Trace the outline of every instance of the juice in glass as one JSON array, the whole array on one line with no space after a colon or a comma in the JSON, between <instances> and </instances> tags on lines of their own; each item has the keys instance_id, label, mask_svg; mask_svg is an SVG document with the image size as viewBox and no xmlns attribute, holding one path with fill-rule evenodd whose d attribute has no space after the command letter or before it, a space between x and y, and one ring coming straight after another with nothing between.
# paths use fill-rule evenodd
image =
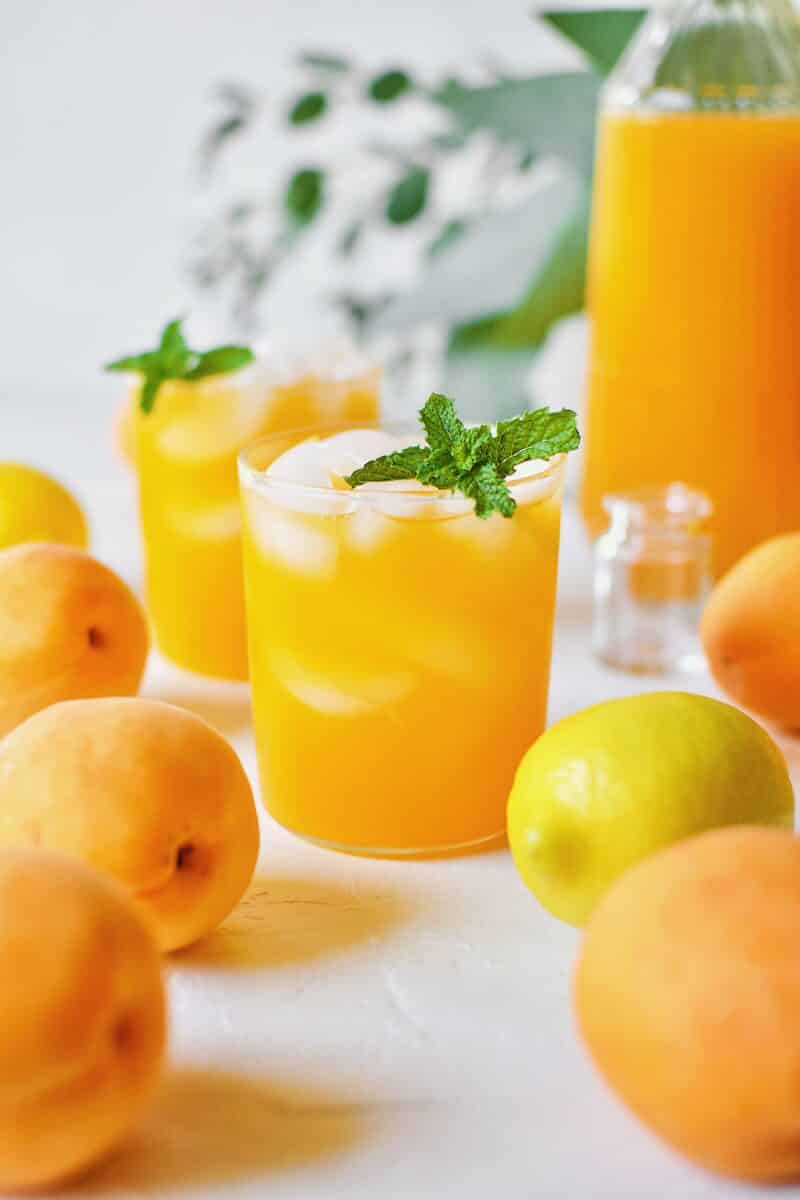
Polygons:
<instances>
[{"instance_id":1,"label":"juice in glass","mask_svg":"<svg viewBox=\"0 0 800 1200\"><path fill-rule=\"evenodd\" d=\"M679 480L706 492L713 501L714 571L722 572L755 543L800 524L800 112L694 111L614 111L613 106L602 116L598 145L588 299L592 328L583 506L590 529L603 528L602 495Z\"/></svg>"},{"instance_id":2,"label":"juice in glass","mask_svg":"<svg viewBox=\"0 0 800 1200\"><path fill-rule=\"evenodd\" d=\"M467 498L406 483L368 485L351 492L341 478L366 460L388 452L381 430L336 436L330 428L297 445L308 433L268 439L242 455L245 567L256 738L264 798L269 812L285 827L318 843L352 852L409 855L465 848L496 837L504 830L506 802L519 759L545 726L559 539L563 457L538 466L539 473L509 484L519 506L512 518L478 519Z\"/></svg>"},{"instance_id":3,"label":"juice in glass","mask_svg":"<svg viewBox=\"0 0 800 1200\"><path fill-rule=\"evenodd\" d=\"M233 680L244 680L248 672L241 547L241 524L236 459L243 446L265 434L294 426L298 420L371 420L378 414L379 374L370 368L338 369L327 375L305 373L294 378L276 379L257 366L234 375L214 377L197 382L171 381L161 385L152 413L136 415L136 454L146 569L147 604L157 646L168 659L191 672Z\"/></svg>"}]
</instances>

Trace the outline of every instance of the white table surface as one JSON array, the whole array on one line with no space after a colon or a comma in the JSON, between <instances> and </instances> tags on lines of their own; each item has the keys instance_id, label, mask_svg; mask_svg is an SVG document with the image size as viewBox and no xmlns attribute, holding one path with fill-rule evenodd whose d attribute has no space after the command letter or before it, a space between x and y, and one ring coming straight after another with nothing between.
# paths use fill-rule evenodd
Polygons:
<instances>
[{"instance_id":1,"label":"white table surface","mask_svg":"<svg viewBox=\"0 0 800 1200\"><path fill-rule=\"evenodd\" d=\"M701 1200L770 1196L768 1189L722 1182L685 1164L643 1130L603 1087L575 1037L570 1008L570 976L579 934L548 915L524 889L505 850L459 859L415 863L359 860L316 849L287 834L264 817L262 858L250 895L214 937L168 962L171 1015L170 1065L152 1116L131 1144L68 1194L114 1200L147 1196L244 1197L262 1200L487 1200ZM18 455L58 470L78 489L93 515L96 551L136 584L140 578L132 485L95 427L83 433L62 416L62 424L19 421L4 437L3 457ZM594 662L588 651L588 557L576 516L566 511L551 701L551 720L608 697L667 686L718 694L706 676L645 680L613 673ZM199 682L153 660L146 681L146 694L187 705L232 738L255 782L255 766L246 688ZM797 783L800 778L800 743L785 742Z\"/></svg>"}]
</instances>

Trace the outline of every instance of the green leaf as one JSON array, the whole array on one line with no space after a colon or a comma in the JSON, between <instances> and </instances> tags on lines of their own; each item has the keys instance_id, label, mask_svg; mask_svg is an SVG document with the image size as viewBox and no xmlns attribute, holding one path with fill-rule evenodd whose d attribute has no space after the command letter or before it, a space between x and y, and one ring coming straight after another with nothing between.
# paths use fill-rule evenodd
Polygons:
<instances>
[{"instance_id":1,"label":"green leaf","mask_svg":"<svg viewBox=\"0 0 800 1200\"><path fill-rule=\"evenodd\" d=\"M488 519L495 511L510 519L516 508L516 503L512 496L508 487L493 463L485 463L476 469L459 485L461 490L475 502L475 512L480 519Z\"/></svg>"},{"instance_id":2,"label":"green leaf","mask_svg":"<svg viewBox=\"0 0 800 1200\"><path fill-rule=\"evenodd\" d=\"M353 254L359 243L364 231L364 226L362 221L355 221L347 227L341 236L337 244L337 253L343 257L348 257Z\"/></svg>"},{"instance_id":3,"label":"green leaf","mask_svg":"<svg viewBox=\"0 0 800 1200\"><path fill-rule=\"evenodd\" d=\"M601 74L607 75L614 67L647 14L647 9L611 9L575 10L546 10L537 15L580 49Z\"/></svg>"},{"instance_id":4,"label":"green leaf","mask_svg":"<svg viewBox=\"0 0 800 1200\"><path fill-rule=\"evenodd\" d=\"M571 164L588 177L592 169L596 114L600 83L598 76L591 70L565 73L545 74L480 86L470 86L451 79L433 94L434 101L447 110L466 134L487 130L501 141L515 145L541 156L553 156Z\"/></svg>"},{"instance_id":5,"label":"green leaf","mask_svg":"<svg viewBox=\"0 0 800 1200\"><path fill-rule=\"evenodd\" d=\"M400 69L393 69L379 75L370 81L367 91L370 98L379 103L389 103L411 90L413 83L411 77L404 71Z\"/></svg>"},{"instance_id":6,"label":"green leaf","mask_svg":"<svg viewBox=\"0 0 800 1200\"><path fill-rule=\"evenodd\" d=\"M351 65L347 59L337 55L313 52L302 52L299 57L299 62L305 66L317 71L336 73L343 73L350 70Z\"/></svg>"},{"instance_id":7,"label":"green leaf","mask_svg":"<svg viewBox=\"0 0 800 1200\"><path fill-rule=\"evenodd\" d=\"M161 370L157 368L152 368L147 374L144 379L141 387L139 401L142 413L150 414L153 410L158 390L166 377Z\"/></svg>"},{"instance_id":8,"label":"green leaf","mask_svg":"<svg viewBox=\"0 0 800 1200\"><path fill-rule=\"evenodd\" d=\"M419 413L429 443L427 447L414 446L370 461L347 477L346 482L352 487L374 482L413 479L443 490L458 490L474 501L477 517L486 518L496 511L507 517L513 516L516 504L505 482L505 476L512 473L518 464L532 458L548 458L555 454L576 448L579 442L574 413L566 410L556 413L543 409L499 424L494 434L488 424L467 429L460 418L452 398L434 392Z\"/></svg>"},{"instance_id":9,"label":"green leaf","mask_svg":"<svg viewBox=\"0 0 800 1200\"><path fill-rule=\"evenodd\" d=\"M141 354L119 358L104 365L103 370L111 372L143 373L147 370L149 365L158 355L150 351Z\"/></svg>"},{"instance_id":10,"label":"green leaf","mask_svg":"<svg viewBox=\"0 0 800 1200\"><path fill-rule=\"evenodd\" d=\"M324 172L318 168L304 168L299 170L291 177L286 191L285 202L287 210L295 221L301 225L309 224L317 215L322 205L324 197Z\"/></svg>"},{"instance_id":11,"label":"green leaf","mask_svg":"<svg viewBox=\"0 0 800 1200\"><path fill-rule=\"evenodd\" d=\"M240 369L254 361L254 353L249 347L233 345L228 345L215 348L200 355L197 364L185 374L184 378L190 381L221 374L226 374Z\"/></svg>"},{"instance_id":12,"label":"green leaf","mask_svg":"<svg viewBox=\"0 0 800 1200\"><path fill-rule=\"evenodd\" d=\"M183 317L171 321L164 327L160 340L159 350L160 354L182 354L187 352L188 347L182 332Z\"/></svg>"},{"instance_id":13,"label":"green leaf","mask_svg":"<svg viewBox=\"0 0 800 1200\"><path fill-rule=\"evenodd\" d=\"M453 446L463 439L466 430L456 411L453 399L442 394L432 393L418 415L430 446L433 450L452 450Z\"/></svg>"},{"instance_id":14,"label":"green leaf","mask_svg":"<svg viewBox=\"0 0 800 1200\"><path fill-rule=\"evenodd\" d=\"M579 448L580 438L576 423L576 414L571 410L562 410L555 412L542 408L522 415L509 421L499 422L492 446L493 459L501 476L507 476L521 463L535 459L548 459L556 454L568 452Z\"/></svg>"},{"instance_id":15,"label":"green leaf","mask_svg":"<svg viewBox=\"0 0 800 1200\"><path fill-rule=\"evenodd\" d=\"M445 249L453 242L457 240L466 232L468 225L466 220L456 218L448 221L427 246L426 253L429 257L433 257Z\"/></svg>"},{"instance_id":16,"label":"green leaf","mask_svg":"<svg viewBox=\"0 0 800 1200\"><path fill-rule=\"evenodd\" d=\"M135 371L142 376L139 403L144 414L153 411L159 388L163 382L173 379L193 381L212 375L226 374L237 370L253 361L253 352L245 346L224 346L201 352L191 349L183 336L181 318L170 322L164 327L156 350L118 359L106 365L105 369L111 371Z\"/></svg>"},{"instance_id":17,"label":"green leaf","mask_svg":"<svg viewBox=\"0 0 800 1200\"><path fill-rule=\"evenodd\" d=\"M426 168L419 166L412 166L404 177L394 185L389 194L386 207L386 217L392 224L405 224L415 219L424 210L427 200L431 172Z\"/></svg>"},{"instance_id":18,"label":"green leaf","mask_svg":"<svg viewBox=\"0 0 800 1200\"><path fill-rule=\"evenodd\" d=\"M574 213L562 226L546 258L538 264L533 281L521 302L507 312L460 327L453 336L452 345L456 348L473 347L478 345L491 346L500 349L516 349L541 345L553 325L564 316L580 310L584 307L589 213L588 196L584 196Z\"/></svg>"},{"instance_id":19,"label":"green leaf","mask_svg":"<svg viewBox=\"0 0 800 1200\"><path fill-rule=\"evenodd\" d=\"M290 109L289 116L290 123L294 125L305 124L320 119L328 109L328 100L326 94L320 91L313 91L300 96Z\"/></svg>"},{"instance_id":20,"label":"green leaf","mask_svg":"<svg viewBox=\"0 0 800 1200\"><path fill-rule=\"evenodd\" d=\"M344 479L353 488L369 482L383 482L415 479L431 453L427 447L408 447L377 459L368 461L360 468Z\"/></svg>"},{"instance_id":21,"label":"green leaf","mask_svg":"<svg viewBox=\"0 0 800 1200\"><path fill-rule=\"evenodd\" d=\"M371 332L396 334L429 322L455 327L490 313L504 313L515 308L527 294L534 278L548 260L563 230L565 215L573 211L585 195L585 186L574 170L554 168L549 178L541 180L529 196L520 202L475 219L464 233L426 262L415 283L387 304L374 318Z\"/></svg>"}]
</instances>

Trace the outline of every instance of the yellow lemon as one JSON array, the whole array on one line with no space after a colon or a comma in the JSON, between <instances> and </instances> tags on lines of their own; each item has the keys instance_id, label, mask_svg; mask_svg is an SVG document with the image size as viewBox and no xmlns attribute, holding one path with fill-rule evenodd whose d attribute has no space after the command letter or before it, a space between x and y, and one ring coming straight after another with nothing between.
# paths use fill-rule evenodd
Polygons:
<instances>
[{"instance_id":1,"label":"yellow lemon","mask_svg":"<svg viewBox=\"0 0 800 1200\"><path fill-rule=\"evenodd\" d=\"M630 866L661 847L707 829L748 823L792 828L794 813L793 789L782 753L764 730L740 710L710 698L676 692L656 692L599 704L566 718L546 731L527 753L518 770L508 806L508 835L515 862L525 884L553 914L575 925L583 924L606 889Z\"/></svg>"},{"instance_id":2,"label":"yellow lemon","mask_svg":"<svg viewBox=\"0 0 800 1200\"><path fill-rule=\"evenodd\" d=\"M67 489L55 479L34 468L11 462L0 462L0 549L25 542L39 542L62 543L84 549L88 546L89 536L86 518L79 504Z\"/></svg>"}]
</instances>

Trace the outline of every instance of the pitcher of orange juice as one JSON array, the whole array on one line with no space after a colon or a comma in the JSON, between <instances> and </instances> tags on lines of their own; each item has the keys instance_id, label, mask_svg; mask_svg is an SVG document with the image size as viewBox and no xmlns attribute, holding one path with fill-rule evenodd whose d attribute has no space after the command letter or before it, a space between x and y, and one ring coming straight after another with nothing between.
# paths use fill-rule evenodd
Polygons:
<instances>
[{"instance_id":1,"label":"pitcher of orange juice","mask_svg":"<svg viewBox=\"0 0 800 1200\"><path fill-rule=\"evenodd\" d=\"M722 572L754 544L779 532L800 528L800 33L795 15L785 0L687 0L651 14L607 84L600 118L590 256L588 303L592 325L588 402L588 428L582 496L585 518L594 533L603 527L602 495L679 480L708 493L713 502L714 571Z\"/></svg>"}]
</instances>

